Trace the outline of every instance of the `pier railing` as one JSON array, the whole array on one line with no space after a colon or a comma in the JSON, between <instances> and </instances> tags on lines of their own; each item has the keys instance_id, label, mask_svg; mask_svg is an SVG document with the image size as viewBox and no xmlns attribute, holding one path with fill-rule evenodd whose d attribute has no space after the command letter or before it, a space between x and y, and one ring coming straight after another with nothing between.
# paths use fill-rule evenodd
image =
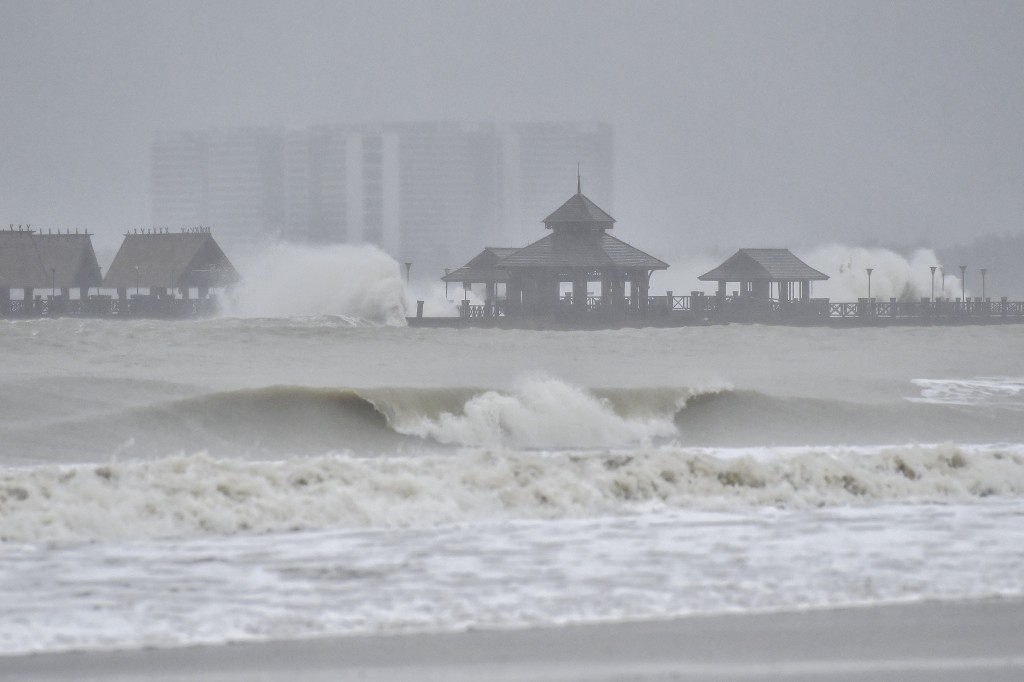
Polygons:
<instances>
[{"instance_id":1,"label":"pier railing","mask_svg":"<svg viewBox=\"0 0 1024 682\"><path fill-rule=\"evenodd\" d=\"M145 295L122 299L104 295L96 295L81 299L69 299L62 296L40 297L28 300L13 299L5 302L0 311L0 317L17 318L85 317L140 318L190 318L213 314L217 310L218 302L216 298L194 299L163 298Z\"/></svg>"},{"instance_id":2,"label":"pier railing","mask_svg":"<svg viewBox=\"0 0 1024 682\"><path fill-rule=\"evenodd\" d=\"M737 314L818 317L833 319L917 318L922 319L1002 318L1024 318L1024 302L986 299L951 300L943 299L922 299L917 301L861 299L855 302L833 302L828 299L786 300L732 296L720 297L694 293L690 295L677 296L670 293L665 296L653 296L649 298L649 307L653 310L695 313L733 313Z\"/></svg>"}]
</instances>

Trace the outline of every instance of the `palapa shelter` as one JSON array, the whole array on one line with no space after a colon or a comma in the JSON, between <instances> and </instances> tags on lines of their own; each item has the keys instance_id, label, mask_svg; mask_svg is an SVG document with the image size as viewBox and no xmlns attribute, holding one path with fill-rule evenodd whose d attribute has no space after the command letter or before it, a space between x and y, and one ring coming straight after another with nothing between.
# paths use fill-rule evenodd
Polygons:
<instances>
[{"instance_id":1,"label":"palapa shelter","mask_svg":"<svg viewBox=\"0 0 1024 682\"><path fill-rule=\"evenodd\" d=\"M772 297L772 285L777 286L777 298L781 301L801 300L806 301L810 299L810 282L828 280L828 276L810 267L787 249L772 248L768 249L741 249L716 268L698 277L700 281L718 281L717 297L725 299L728 282L740 283L739 294L741 298L769 301Z\"/></svg>"},{"instance_id":2,"label":"palapa shelter","mask_svg":"<svg viewBox=\"0 0 1024 682\"><path fill-rule=\"evenodd\" d=\"M230 286L241 278L212 236L208 228L195 228L175 233L165 229L126 234L123 242L103 281L103 287L117 290L119 298L126 298L128 288L144 288L157 297L170 297L176 288L187 299L190 288L197 288L201 299L206 297L210 289Z\"/></svg>"},{"instance_id":3,"label":"palapa shelter","mask_svg":"<svg viewBox=\"0 0 1024 682\"><path fill-rule=\"evenodd\" d=\"M626 312L631 309L641 314L646 311L652 271L668 269L666 263L608 234L616 220L582 194L578 181L577 193L542 221L551 234L507 256L495 264L494 268L508 272L506 291L508 314L541 315L551 313L559 308L561 283L572 283L571 296L561 301L568 304L571 311L582 313L595 308L611 312ZM590 282L600 282L600 296L592 300L588 293ZM626 288L628 282L631 290L628 299Z\"/></svg>"},{"instance_id":4,"label":"palapa shelter","mask_svg":"<svg viewBox=\"0 0 1024 682\"><path fill-rule=\"evenodd\" d=\"M6 314L10 309L11 289L23 289L23 301L32 301L36 289L50 290L52 295L59 289L65 301L70 297L71 289L77 288L81 299L87 298L89 288L101 286L101 274L89 233L56 232L40 233L30 229L16 229L12 226L6 231L0 231L0 307Z\"/></svg>"}]
</instances>

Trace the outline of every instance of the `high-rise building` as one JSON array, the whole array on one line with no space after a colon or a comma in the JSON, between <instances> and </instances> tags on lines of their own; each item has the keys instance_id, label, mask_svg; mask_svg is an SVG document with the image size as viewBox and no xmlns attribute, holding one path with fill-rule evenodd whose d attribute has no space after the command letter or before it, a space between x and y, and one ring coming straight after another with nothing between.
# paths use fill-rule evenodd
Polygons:
<instances>
[{"instance_id":1,"label":"high-rise building","mask_svg":"<svg viewBox=\"0 0 1024 682\"><path fill-rule=\"evenodd\" d=\"M473 124L444 122L317 126L299 130L265 128L169 133L158 137L153 146L153 217L155 226L180 227L209 224L227 247L241 250L275 236L308 243L377 243L399 260L416 263L424 273L463 262L482 241L490 245L519 245L536 238L544 216L573 188L579 163L589 195L612 208L612 130L608 124L547 123Z\"/></svg>"}]
</instances>

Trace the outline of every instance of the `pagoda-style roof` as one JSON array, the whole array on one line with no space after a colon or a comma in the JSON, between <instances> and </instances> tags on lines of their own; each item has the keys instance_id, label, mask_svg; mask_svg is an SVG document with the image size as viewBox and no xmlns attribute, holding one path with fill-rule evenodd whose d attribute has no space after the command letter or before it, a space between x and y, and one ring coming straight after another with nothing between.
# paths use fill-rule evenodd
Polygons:
<instances>
[{"instance_id":1,"label":"pagoda-style roof","mask_svg":"<svg viewBox=\"0 0 1024 682\"><path fill-rule=\"evenodd\" d=\"M699 281L719 281L732 282L755 281L779 281L828 280L828 276L812 268L795 256L787 249L741 249L716 268L699 277Z\"/></svg>"},{"instance_id":2,"label":"pagoda-style roof","mask_svg":"<svg viewBox=\"0 0 1024 682\"><path fill-rule=\"evenodd\" d=\"M483 251L472 259L465 265L444 276L442 280L446 282L489 283L500 283L507 282L509 278L507 270L499 269L494 267L499 261L520 249L512 247L486 247Z\"/></svg>"},{"instance_id":3,"label":"pagoda-style roof","mask_svg":"<svg viewBox=\"0 0 1024 682\"><path fill-rule=\"evenodd\" d=\"M116 289L137 287L166 289L191 287L210 288L227 286L238 281L240 277L210 233L201 229L182 232L156 231L139 234L133 233L127 234L103 281L103 287Z\"/></svg>"},{"instance_id":4,"label":"pagoda-style roof","mask_svg":"<svg viewBox=\"0 0 1024 682\"><path fill-rule=\"evenodd\" d=\"M12 230L0 231L0 288L59 288L98 287L101 283L100 270L89 234L72 234L64 232L40 234L30 230Z\"/></svg>"},{"instance_id":5,"label":"pagoda-style roof","mask_svg":"<svg viewBox=\"0 0 1024 682\"><path fill-rule=\"evenodd\" d=\"M505 257L496 267L509 270L525 268L586 268L591 269L608 268L635 269L639 268L651 270L668 268L668 264L602 231L557 231Z\"/></svg>"},{"instance_id":6,"label":"pagoda-style roof","mask_svg":"<svg viewBox=\"0 0 1024 682\"><path fill-rule=\"evenodd\" d=\"M616 220L579 191L571 197L565 203L542 221L550 229L562 227L568 227L585 226L598 229L612 229Z\"/></svg>"}]
</instances>

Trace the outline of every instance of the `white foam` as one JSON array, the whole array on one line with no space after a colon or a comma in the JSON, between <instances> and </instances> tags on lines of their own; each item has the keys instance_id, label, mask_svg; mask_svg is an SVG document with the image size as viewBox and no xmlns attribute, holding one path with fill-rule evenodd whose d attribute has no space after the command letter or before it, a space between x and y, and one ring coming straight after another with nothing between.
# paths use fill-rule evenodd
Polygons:
<instances>
[{"instance_id":1,"label":"white foam","mask_svg":"<svg viewBox=\"0 0 1024 682\"><path fill-rule=\"evenodd\" d=\"M805 448L721 456L711 451L664 446L629 452L522 452L487 449L468 450L458 454L376 458L336 455L272 462L213 459L203 454L171 457L156 461L87 466L10 469L0 472L0 539L8 541L53 542L124 538L224 535L318 529L418 527L453 522L541 518L550 519L633 513L642 509L747 509L758 507L816 508L821 506L964 501L1024 495L1024 452L1004 446L965 447L938 445L873 449Z\"/></svg>"},{"instance_id":2,"label":"white foam","mask_svg":"<svg viewBox=\"0 0 1024 682\"><path fill-rule=\"evenodd\" d=\"M436 418L424 417L408 420L396 419L392 426L401 433L433 439L447 444L530 447L613 447L636 443L648 443L657 438L667 438L677 435L673 420L676 404L662 414L628 417L617 414L610 403L577 386L554 378L534 377L519 380L510 392L488 391L468 400L461 414L445 413Z\"/></svg>"},{"instance_id":3,"label":"white foam","mask_svg":"<svg viewBox=\"0 0 1024 682\"><path fill-rule=\"evenodd\" d=\"M913 401L937 404L976 405L1024 408L1024 378L998 377L978 377L969 379L913 379L912 383L921 389L921 396Z\"/></svg>"}]
</instances>

